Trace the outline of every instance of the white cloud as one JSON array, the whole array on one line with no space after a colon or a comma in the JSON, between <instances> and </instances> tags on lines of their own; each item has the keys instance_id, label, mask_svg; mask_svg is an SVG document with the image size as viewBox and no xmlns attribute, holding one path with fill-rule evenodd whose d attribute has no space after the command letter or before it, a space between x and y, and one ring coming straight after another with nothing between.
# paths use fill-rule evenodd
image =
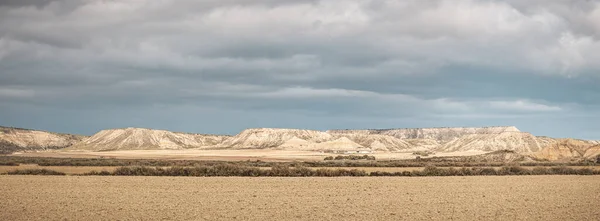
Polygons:
<instances>
[{"instance_id":1,"label":"white cloud","mask_svg":"<svg viewBox=\"0 0 600 221\"><path fill-rule=\"evenodd\" d=\"M513 101L493 101L489 102L489 105L493 108L508 110L525 111L541 112L556 111L561 111L562 109L561 107L548 105L525 100L517 100Z\"/></svg>"}]
</instances>

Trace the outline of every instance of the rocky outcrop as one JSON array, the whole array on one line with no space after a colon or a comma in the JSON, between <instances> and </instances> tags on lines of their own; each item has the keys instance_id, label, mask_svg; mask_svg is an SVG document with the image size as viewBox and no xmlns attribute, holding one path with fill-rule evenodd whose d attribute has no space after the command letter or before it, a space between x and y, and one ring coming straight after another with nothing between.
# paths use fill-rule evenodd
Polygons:
<instances>
[{"instance_id":1,"label":"rocky outcrop","mask_svg":"<svg viewBox=\"0 0 600 221\"><path fill-rule=\"evenodd\" d=\"M164 149L186 149L190 148L219 149L272 149L326 151L331 150L362 150L369 149L374 151L391 152L431 151L442 152L481 151L489 152L506 150L539 158L553 160L568 158L591 158L600 154L600 145L595 141L563 140L557 143L556 139L545 137L537 137L525 132L520 132L516 127L483 127L481 128L427 128L405 129L349 130L335 130L323 131L296 129L264 128L247 129L234 136L209 135L172 132L168 131L139 128L129 128L104 130L88 138L80 136L50 133L41 131L9 128L2 128L0 135L0 146L7 150L36 150L53 149L69 147L65 150L87 150L96 151L119 150Z\"/></svg>"},{"instance_id":2,"label":"rocky outcrop","mask_svg":"<svg viewBox=\"0 0 600 221\"><path fill-rule=\"evenodd\" d=\"M504 127L460 127L454 128L450 127L444 128L417 128L395 129L377 129L355 130L328 130L327 132L331 134L374 134L387 135L402 139L425 139L434 140L440 143L444 143L465 135L476 134L498 134L504 132L520 132L516 127L510 126Z\"/></svg>"},{"instance_id":3,"label":"rocky outcrop","mask_svg":"<svg viewBox=\"0 0 600 221\"><path fill-rule=\"evenodd\" d=\"M227 148L244 149L250 149L275 148L285 144L288 149L294 146L292 144L300 142L306 144L307 146L331 140L333 138L330 134L320 131L311 130L293 129L267 128L258 128L254 129L247 129L217 145L218 146ZM303 146L301 149L305 149Z\"/></svg>"},{"instance_id":4,"label":"rocky outcrop","mask_svg":"<svg viewBox=\"0 0 600 221\"><path fill-rule=\"evenodd\" d=\"M583 159L588 159L597 156L600 152L600 147L596 146L594 142L587 141L583 140L571 139L561 139L557 141L557 142L544 147L539 151L532 154L535 158L553 161L560 160Z\"/></svg>"},{"instance_id":5,"label":"rocky outcrop","mask_svg":"<svg viewBox=\"0 0 600 221\"><path fill-rule=\"evenodd\" d=\"M69 150L91 150L95 151L118 150L160 149L180 149L195 148L219 144L229 136L180 133L162 130L157 130L141 128L125 128L123 129L116 129L104 130L70 147Z\"/></svg>"},{"instance_id":6,"label":"rocky outcrop","mask_svg":"<svg viewBox=\"0 0 600 221\"><path fill-rule=\"evenodd\" d=\"M585 152L583 158L587 159L591 159L596 158L600 156L600 145L595 145L593 146L588 148Z\"/></svg>"},{"instance_id":7,"label":"rocky outcrop","mask_svg":"<svg viewBox=\"0 0 600 221\"><path fill-rule=\"evenodd\" d=\"M365 148L361 145L351 140L346 137L342 137L334 140L328 141L314 145L315 146L314 150L354 150L363 149Z\"/></svg>"},{"instance_id":8,"label":"rocky outcrop","mask_svg":"<svg viewBox=\"0 0 600 221\"><path fill-rule=\"evenodd\" d=\"M338 138L346 138L358 144L362 147L368 148L373 150L384 151L397 151L410 149L412 145L405 141L389 135L369 134L359 133L355 134L347 133L343 134L339 133L333 133L332 136Z\"/></svg>"},{"instance_id":9,"label":"rocky outcrop","mask_svg":"<svg viewBox=\"0 0 600 221\"><path fill-rule=\"evenodd\" d=\"M0 127L0 153L5 154L20 151L35 151L64 148L72 145L77 142L81 141L85 136L66 134L54 133L43 131L25 129L8 127Z\"/></svg>"},{"instance_id":10,"label":"rocky outcrop","mask_svg":"<svg viewBox=\"0 0 600 221\"><path fill-rule=\"evenodd\" d=\"M526 153L540 151L545 146L554 141L550 138L538 137L534 136L529 133L521 132L499 132L501 133L475 134L470 134L461 136L441 145L441 146L435 149L438 151L450 152L461 151L489 151L510 150L522 153Z\"/></svg>"}]
</instances>

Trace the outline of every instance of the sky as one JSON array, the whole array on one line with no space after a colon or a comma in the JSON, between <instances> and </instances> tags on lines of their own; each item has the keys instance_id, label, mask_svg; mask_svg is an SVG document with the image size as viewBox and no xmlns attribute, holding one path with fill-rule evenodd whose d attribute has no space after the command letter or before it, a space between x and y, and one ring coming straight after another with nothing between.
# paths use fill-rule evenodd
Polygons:
<instances>
[{"instance_id":1,"label":"sky","mask_svg":"<svg viewBox=\"0 0 600 221\"><path fill-rule=\"evenodd\" d=\"M265 127L312 129L318 130L337 129L449 127L512 126L539 136L600 139L600 1L570 0L495 0L427 1L265 0L0 0L0 125L89 135L108 128L139 127L212 134L235 134L246 128Z\"/></svg>"}]
</instances>

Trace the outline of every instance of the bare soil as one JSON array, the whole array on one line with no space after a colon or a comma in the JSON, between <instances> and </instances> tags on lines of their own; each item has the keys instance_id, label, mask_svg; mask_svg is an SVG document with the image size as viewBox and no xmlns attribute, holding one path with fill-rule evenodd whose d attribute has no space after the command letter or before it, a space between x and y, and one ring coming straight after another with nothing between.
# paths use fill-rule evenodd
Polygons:
<instances>
[{"instance_id":1,"label":"bare soil","mask_svg":"<svg viewBox=\"0 0 600 221\"><path fill-rule=\"evenodd\" d=\"M174 220L597 220L600 214L597 207L600 202L600 176L510 176L470 177L368 177L354 178L342 177L334 178L212 177L208 178L188 177L145 177L13 176L0 176L0 188L2 195L0 202L0 220L161 220L165 219Z\"/></svg>"}]
</instances>

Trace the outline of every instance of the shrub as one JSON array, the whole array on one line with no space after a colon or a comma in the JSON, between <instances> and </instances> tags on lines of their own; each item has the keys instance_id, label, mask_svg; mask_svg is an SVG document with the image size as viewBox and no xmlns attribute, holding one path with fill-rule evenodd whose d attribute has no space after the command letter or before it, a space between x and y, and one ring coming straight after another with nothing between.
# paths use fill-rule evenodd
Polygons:
<instances>
[{"instance_id":1,"label":"shrub","mask_svg":"<svg viewBox=\"0 0 600 221\"><path fill-rule=\"evenodd\" d=\"M325 158L325 160L373 160L373 161L377 159L373 156L365 155L362 156L358 155L339 155L334 158L330 156Z\"/></svg>"},{"instance_id":2,"label":"shrub","mask_svg":"<svg viewBox=\"0 0 600 221\"><path fill-rule=\"evenodd\" d=\"M512 166L508 167L503 167L498 171L497 172L498 175L527 175L531 174L531 171L521 167L517 166Z\"/></svg>"},{"instance_id":3,"label":"shrub","mask_svg":"<svg viewBox=\"0 0 600 221\"><path fill-rule=\"evenodd\" d=\"M16 169L18 170L13 170L6 173L9 175L66 175L65 173L52 170L44 169Z\"/></svg>"},{"instance_id":4,"label":"shrub","mask_svg":"<svg viewBox=\"0 0 600 221\"><path fill-rule=\"evenodd\" d=\"M432 152L427 151L416 151L412 153L413 155L424 156L428 156L433 153L430 153Z\"/></svg>"},{"instance_id":5,"label":"shrub","mask_svg":"<svg viewBox=\"0 0 600 221\"><path fill-rule=\"evenodd\" d=\"M100 172L94 170L86 173L81 174L81 176L111 176L114 174L105 170L100 171Z\"/></svg>"}]
</instances>

